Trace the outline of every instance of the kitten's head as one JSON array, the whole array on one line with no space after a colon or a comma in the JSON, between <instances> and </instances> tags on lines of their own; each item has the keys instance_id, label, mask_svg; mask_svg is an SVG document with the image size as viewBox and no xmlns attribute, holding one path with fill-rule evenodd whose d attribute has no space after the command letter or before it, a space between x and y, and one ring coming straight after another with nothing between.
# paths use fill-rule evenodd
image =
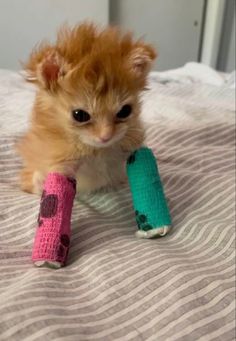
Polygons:
<instances>
[{"instance_id":1,"label":"kitten's head","mask_svg":"<svg viewBox=\"0 0 236 341\"><path fill-rule=\"evenodd\" d=\"M102 31L97 30L95 26L90 24L83 24L72 29L64 28L59 32L56 45L43 44L32 53L26 68L29 80L36 82L39 88L37 99L36 119L38 123L54 130L65 131L74 140L96 148L102 148L110 146L116 143L138 144L138 140L142 139L142 134L139 123L138 117L140 110L138 95L145 86L147 74L156 55L152 46L145 44L141 41L134 41L130 34L122 35L116 28L108 28Z\"/></svg>"}]
</instances>

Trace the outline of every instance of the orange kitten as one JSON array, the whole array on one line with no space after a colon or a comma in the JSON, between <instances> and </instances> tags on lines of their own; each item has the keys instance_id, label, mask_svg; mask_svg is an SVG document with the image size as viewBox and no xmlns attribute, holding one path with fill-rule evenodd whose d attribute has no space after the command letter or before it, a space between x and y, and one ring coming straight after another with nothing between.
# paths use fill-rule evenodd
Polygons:
<instances>
[{"instance_id":1,"label":"orange kitten","mask_svg":"<svg viewBox=\"0 0 236 341\"><path fill-rule=\"evenodd\" d=\"M108 186L115 186L123 179L125 162L129 154L142 145L144 134L139 120L140 106L138 97L145 85L147 76L152 62L156 56L154 49L150 46L141 41L134 41L130 34L122 35L118 29L109 27L103 30L98 30L94 25L85 23L72 29L65 27L60 30L55 45L43 44L33 51L28 62L25 67L29 81L35 82L38 88L32 112L31 124L29 130L18 145L18 149L24 161L24 167L21 178L22 189L29 192L40 193L43 181L46 175L50 171L62 172L67 175L76 176L78 180L78 190L89 192Z\"/></svg>"}]
</instances>

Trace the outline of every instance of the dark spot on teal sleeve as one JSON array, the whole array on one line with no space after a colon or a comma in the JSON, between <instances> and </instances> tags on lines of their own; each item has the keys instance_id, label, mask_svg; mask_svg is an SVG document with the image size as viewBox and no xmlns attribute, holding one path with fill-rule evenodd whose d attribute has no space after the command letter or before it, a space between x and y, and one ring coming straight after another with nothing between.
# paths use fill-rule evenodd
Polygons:
<instances>
[{"instance_id":1,"label":"dark spot on teal sleeve","mask_svg":"<svg viewBox=\"0 0 236 341\"><path fill-rule=\"evenodd\" d=\"M153 229L151 225L147 224L148 225L144 225L142 228L142 230L147 231Z\"/></svg>"},{"instance_id":2,"label":"dark spot on teal sleeve","mask_svg":"<svg viewBox=\"0 0 236 341\"><path fill-rule=\"evenodd\" d=\"M134 152L134 153L130 155L127 161L128 164L131 164L135 162L136 157L135 156L136 152Z\"/></svg>"},{"instance_id":3,"label":"dark spot on teal sleeve","mask_svg":"<svg viewBox=\"0 0 236 341\"><path fill-rule=\"evenodd\" d=\"M146 231L153 229L152 225L148 222L148 218L147 215L146 215L142 213L138 213L140 212L136 210L135 212L137 225L138 225L139 229Z\"/></svg>"},{"instance_id":4,"label":"dark spot on teal sleeve","mask_svg":"<svg viewBox=\"0 0 236 341\"><path fill-rule=\"evenodd\" d=\"M147 222L146 221L147 219L145 215L143 214L139 216L139 219L141 223Z\"/></svg>"}]
</instances>

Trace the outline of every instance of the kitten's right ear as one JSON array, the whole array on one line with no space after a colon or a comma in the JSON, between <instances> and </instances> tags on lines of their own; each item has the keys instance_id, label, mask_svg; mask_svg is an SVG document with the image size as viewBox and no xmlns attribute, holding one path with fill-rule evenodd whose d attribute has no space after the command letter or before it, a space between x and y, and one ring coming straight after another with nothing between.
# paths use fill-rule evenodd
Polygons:
<instances>
[{"instance_id":1,"label":"kitten's right ear","mask_svg":"<svg viewBox=\"0 0 236 341\"><path fill-rule=\"evenodd\" d=\"M41 46L33 51L27 64L24 65L26 73L26 80L37 83L40 86L46 89L54 91L58 86L58 82L60 78L64 77L67 71L68 67L63 58L56 50L56 49L50 46L45 45Z\"/></svg>"},{"instance_id":2,"label":"kitten's right ear","mask_svg":"<svg viewBox=\"0 0 236 341\"><path fill-rule=\"evenodd\" d=\"M157 54L154 48L150 45L146 44L141 41L138 41L133 47L128 57L129 67L135 75L137 77L145 77L150 70L153 62L157 56Z\"/></svg>"}]
</instances>

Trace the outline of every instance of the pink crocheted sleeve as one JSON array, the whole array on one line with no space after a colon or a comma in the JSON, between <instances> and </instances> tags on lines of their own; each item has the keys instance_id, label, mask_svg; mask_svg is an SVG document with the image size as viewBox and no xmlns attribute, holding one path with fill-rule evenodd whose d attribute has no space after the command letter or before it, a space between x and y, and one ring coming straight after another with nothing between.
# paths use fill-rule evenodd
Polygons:
<instances>
[{"instance_id":1,"label":"pink crocheted sleeve","mask_svg":"<svg viewBox=\"0 0 236 341\"><path fill-rule=\"evenodd\" d=\"M66 263L69 250L71 230L71 217L73 202L76 191L76 183L75 179L67 177L58 173L49 173L45 181L40 206L40 210L38 220L38 225L33 248L32 257L33 262L39 265L40 261L49 263L50 264L56 263L62 265Z\"/></svg>"}]
</instances>

